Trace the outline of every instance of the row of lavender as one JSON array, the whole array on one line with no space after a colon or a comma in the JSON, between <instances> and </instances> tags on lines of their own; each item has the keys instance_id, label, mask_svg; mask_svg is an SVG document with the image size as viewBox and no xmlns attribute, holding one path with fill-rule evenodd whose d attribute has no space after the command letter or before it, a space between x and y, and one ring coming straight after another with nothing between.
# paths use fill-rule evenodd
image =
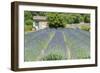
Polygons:
<instances>
[{"instance_id":1,"label":"row of lavender","mask_svg":"<svg viewBox=\"0 0 100 73\"><path fill-rule=\"evenodd\" d=\"M48 29L45 29L35 32L26 33L24 39L25 37L25 43L24 41L25 47L24 45L25 49L25 61L33 61L37 60L37 61L41 60L45 60L47 59L42 59L47 56L51 53L59 53L64 57L61 59L79 59L90 58L90 32L85 31L78 29L60 29L62 28L58 29L52 29L46 28Z\"/></svg>"}]
</instances>

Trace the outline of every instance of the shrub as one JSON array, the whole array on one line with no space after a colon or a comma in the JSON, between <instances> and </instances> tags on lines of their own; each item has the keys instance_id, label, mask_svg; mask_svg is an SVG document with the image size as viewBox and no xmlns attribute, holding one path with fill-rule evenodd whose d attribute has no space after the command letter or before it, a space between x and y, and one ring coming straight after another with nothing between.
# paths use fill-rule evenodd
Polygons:
<instances>
[{"instance_id":1,"label":"shrub","mask_svg":"<svg viewBox=\"0 0 100 73\"><path fill-rule=\"evenodd\" d=\"M90 26L88 25L83 25L79 28L86 31L89 31L90 30Z\"/></svg>"},{"instance_id":2,"label":"shrub","mask_svg":"<svg viewBox=\"0 0 100 73\"><path fill-rule=\"evenodd\" d=\"M28 20L30 20L28 19L33 20L33 16L31 12L32 11L24 11L24 21Z\"/></svg>"},{"instance_id":3,"label":"shrub","mask_svg":"<svg viewBox=\"0 0 100 73\"><path fill-rule=\"evenodd\" d=\"M47 15L48 19L48 23L50 28L60 28L58 27L64 28L65 26L64 21L62 20L64 20L62 16L60 14L54 13L56 14L52 13L50 13Z\"/></svg>"},{"instance_id":4,"label":"shrub","mask_svg":"<svg viewBox=\"0 0 100 73\"><path fill-rule=\"evenodd\" d=\"M32 25L33 23L33 21L29 19L30 20L26 20L25 22L25 25Z\"/></svg>"},{"instance_id":5,"label":"shrub","mask_svg":"<svg viewBox=\"0 0 100 73\"><path fill-rule=\"evenodd\" d=\"M56 53L53 52L49 54L42 59L45 60L60 60L64 59L64 56L59 52L54 52Z\"/></svg>"},{"instance_id":6,"label":"shrub","mask_svg":"<svg viewBox=\"0 0 100 73\"><path fill-rule=\"evenodd\" d=\"M68 24L72 24L79 23L83 20L83 18L80 14L76 14L71 13L67 14L66 15L66 20Z\"/></svg>"},{"instance_id":7,"label":"shrub","mask_svg":"<svg viewBox=\"0 0 100 73\"><path fill-rule=\"evenodd\" d=\"M24 27L24 31L31 31L32 29L32 25L25 25Z\"/></svg>"},{"instance_id":8,"label":"shrub","mask_svg":"<svg viewBox=\"0 0 100 73\"><path fill-rule=\"evenodd\" d=\"M84 15L84 22L86 23L90 23L90 15L88 14L89 15Z\"/></svg>"}]
</instances>

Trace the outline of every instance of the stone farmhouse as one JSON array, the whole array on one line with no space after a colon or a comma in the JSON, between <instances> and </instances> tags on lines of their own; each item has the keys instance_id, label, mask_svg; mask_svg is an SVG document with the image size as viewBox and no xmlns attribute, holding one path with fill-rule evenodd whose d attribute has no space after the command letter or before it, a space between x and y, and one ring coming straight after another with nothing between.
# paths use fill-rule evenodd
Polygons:
<instances>
[{"instance_id":1,"label":"stone farmhouse","mask_svg":"<svg viewBox=\"0 0 100 73\"><path fill-rule=\"evenodd\" d=\"M34 19L33 26L34 28L35 26L35 30L38 30L43 29L48 27L47 17L45 16L33 16L33 21Z\"/></svg>"}]
</instances>

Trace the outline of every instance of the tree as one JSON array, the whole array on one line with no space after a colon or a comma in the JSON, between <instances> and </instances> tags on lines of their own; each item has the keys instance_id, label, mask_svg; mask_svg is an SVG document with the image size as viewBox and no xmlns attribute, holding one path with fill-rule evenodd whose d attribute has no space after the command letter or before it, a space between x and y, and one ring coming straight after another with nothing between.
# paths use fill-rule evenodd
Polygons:
<instances>
[{"instance_id":1,"label":"tree","mask_svg":"<svg viewBox=\"0 0 100 73\"><path fill-rule=\"evenodd\" d=\"M24 21L25 25L32 25L33 21L33 17L31 12L29 11L25 11L24 16Z\"/></svg>"},{"instance_id":2,"label":"tree","mask_svg":"<svg viewBox=\"0 0 100 73\"><path fill-rule=\"evenodd\" d=\"M31 12L29 11L25 11L24 14L24 20L30 20L28 19L33 20L33 16Z\"/></svg>"},{"instance_id":3,"label":"tree","mask_svg":"<svg viewBox=\"0 0 100 73\"><path fill-rule=\"evenodd\" d=\"M28 20L25 21L25 25L32 25L33 24L33 20L28 19Z\"/></svg>"},{"instance_id":4,"label":"tree","mask_svg":"<svg viewBox=\"0 0 100 73\"><path fill-rule=\"evenodd\" d=\"M24 11L24 27L25 31L31 31L32 30L33 20L33 16L31 12L29 11Z\"/></svg>"},{"instance_id":5,"label":"tree","mask_svg":"<svg viewBox=\"0 0 100 73\"><path fill-rule=\"evenodd\" d=\"M64 20L62 16L58 13L48 13L47 15L48 19L48 23L50 28L57 28L61 27L61 28L65 27L64 21L62 20Z\"/></svg>"},{"instance_id":6,"label":"tree","mask_svg":"<svg viewBox=\"0 0 100 73\"><path fill-rule=\"evenodd\" d=\"M84 15L84 22L86 23L90 23L90 15L88 14L86 15Z\"/></svg>"}]
</instances>

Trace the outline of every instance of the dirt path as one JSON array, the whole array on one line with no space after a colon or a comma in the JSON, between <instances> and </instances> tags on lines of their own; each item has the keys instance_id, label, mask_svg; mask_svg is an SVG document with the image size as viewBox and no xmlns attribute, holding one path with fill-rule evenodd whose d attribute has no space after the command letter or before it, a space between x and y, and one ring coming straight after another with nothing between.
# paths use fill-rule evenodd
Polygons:
<instances>
[{"instance_id":1,"label":"dirt path","mask_svg":"<svg viewBox=\"0 0 100 73\"><path fill-rule=\"evenodd\" d=\"M67 54L67 59L71 59L71 53L70 49L66 44L66 46L67 52L66 50ZM63 34L65 44L66 42L67 44L67 42L64 32L62 32Z\"/></svg>"}]
</instances>

